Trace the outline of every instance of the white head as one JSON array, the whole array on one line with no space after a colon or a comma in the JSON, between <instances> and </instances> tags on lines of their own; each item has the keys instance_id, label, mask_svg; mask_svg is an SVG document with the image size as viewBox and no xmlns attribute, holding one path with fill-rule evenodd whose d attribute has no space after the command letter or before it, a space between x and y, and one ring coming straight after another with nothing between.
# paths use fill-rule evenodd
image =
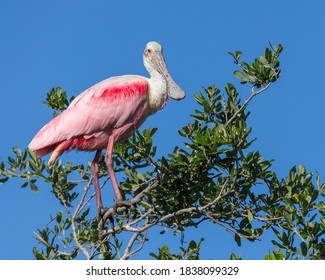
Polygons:
<instances>
[{"instance_id":1,"label":"white head","mask_svg":"<svg viewBox=\"0 0 325 280\"><path fill-rule=\"evenodd\" d=\"M162 48L160 44L158 42L152 41L150 42L148 42L146 46L146 49L144 50L149 50L149 49L154 51L158 51L162 52Z\"/></svg>"},{"instance_id":2,"label":"white head","mask_svg":"<svg viewBox=\"0 0 325 280\"><path fill-rule=\"evenodd\" d=\"M169 97L176 100L180 100L185 98L185 93L176 83L172 78L167 68L163 55L162 48L160 44L154 41L148 42L144 51L144 64L151 76L158 74L166 81L167 87L167 93Z\"/></svg>"}]
</instances>

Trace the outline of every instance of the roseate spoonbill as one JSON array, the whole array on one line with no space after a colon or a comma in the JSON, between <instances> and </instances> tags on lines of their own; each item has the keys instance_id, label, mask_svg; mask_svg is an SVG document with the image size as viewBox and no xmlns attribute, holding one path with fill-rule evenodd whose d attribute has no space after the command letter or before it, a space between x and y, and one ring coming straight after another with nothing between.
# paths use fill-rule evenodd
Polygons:
<instances>
[{"instance_id":1,"label":"roseate spoonbill","mask_svg":"<svg viewBox=\"0 0 325 280\"><path fill-rule=\"evenodd\" d=\"M150 74L150 78L134 75L127 75L109 78L91 87L83 92L73 100L68 108L45 125L32 140L28 147L39 157L52 153L48 162L49 166L53 165L58 157L66 151L74 150L89 151L97 151L91 166L95 189L97 209L99 214L103 206L100 191L98 176L99 169L98 164L101 151L106 148L105 160L116 197L115 204L123 205L123 200L113 168L112 154L114 143L125 140L144 122L146 118L164 107L169 97L178 101L185 97L185 93L173 80L167 68L163 55L161 45L156 42L149 42L144 50L143 59L144 66Z\"/></svg>"}]
</instances>

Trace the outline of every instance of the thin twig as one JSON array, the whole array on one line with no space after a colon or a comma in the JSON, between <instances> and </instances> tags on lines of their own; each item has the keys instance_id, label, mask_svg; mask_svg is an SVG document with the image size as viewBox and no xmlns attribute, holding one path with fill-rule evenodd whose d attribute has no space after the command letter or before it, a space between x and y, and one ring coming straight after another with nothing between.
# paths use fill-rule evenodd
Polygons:
<instances>
[{"instance_id":1,"label":"thin twig","mask_svg":"<svg viewBox=\"0 0 325 280\"><path fill-rule=\"evenodd\" d=\"M68 256L68 257L73 255L74 254L75 254L78 249L77 247L75 248L70 252L62 251L58 250L58 249L47 242L38 234L34 231L35 239L42 243L47 247L52 249L56 255L57 254L59 256L61 255Z\"/></svg>"},{"instance_id":2,"label":"thin twig","mask_svg":"<svg viewBox=\"0 0 325 280\"><path fill-rule=\"evenodd\" d=\"M90 260L90 255L88 251L86 249L79 241L79 239L76 226L75 224L75 220L77 212L76 210L73 215L70 210L68 205L67 205L66 201L62 195L59 195L59 197L63 204L66 210L68 215L70 218L72 230L73 238L75 242L77 247L84 253L88 260L89 258Z\"/></svg>"},{"instance_id":3,"label":"thin twig","mask_svg":"<svg viewBox=\"0 0 325 280\"><path fill-rule=\"evenodd\" d=\"M222 223L218 220L213 217L210 213L205 213L206 216L211 220L222 227L228 232L229 232L234 235L238 235L240 237L244 239L254 239L260 241L262 240L260 239L254 235L251 236L245 235L239 232L238 231L228 227Z\"/></svg>"},{"instance_id":4,"label":"thin twig","mask_svg":"<svg viewBox=\"0 0 325 280\"><path fill-rule=\"evenodd\" d=\"M202 207L199 208L199 211L203 211L204 210L212 205L213 205L217 202L222 198L222 195L223 191L228 183L229 179L229 178L228 176L221 188L219 195L211 202Z\"/></svg>"},{"instance_id":5,"label":"thin twig","mask_svg":"<svg viewBox=\"0 0 325 280\"><path fill-rule=\"evenodd\" d=\"M74 217L78 216L80 212L84 207L84 205L83 204L86 196L90 187L92 180L89 180L88 184L84 187L84 191L80 200L78 204L74 213Z\"/></svg>"},{"instance_id":6,"label":"thin twig","mask_svg":"<svg viewBox=\"0 0 325 280\"><path fill-rule=\"evenodd\" d=\"M252 88L252 92L249 98L246 100L245 101L242 107L238 109L232 117L225 123L225 127L229 125L238 115L240 113L244 110L252 99L257 95L268 89L271 84L272 83L268 83L268 84L261 88L259 91L255 92L255 89L253 85Z\"/></svg>"}]
</instances>

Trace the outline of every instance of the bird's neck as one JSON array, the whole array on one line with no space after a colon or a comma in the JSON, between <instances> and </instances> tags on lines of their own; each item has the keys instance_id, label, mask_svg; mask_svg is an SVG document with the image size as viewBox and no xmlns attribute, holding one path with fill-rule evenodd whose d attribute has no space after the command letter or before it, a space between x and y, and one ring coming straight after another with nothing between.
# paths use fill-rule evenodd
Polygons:
<instances>
[{"instance_id":1,"label":"bird's neck","mask_svg":"<svg viewBox=\"0 0 325 280\"><path fill-rule=\"evenodd\" d=\"M167 88L167 82L164 76L156 71L153 71L149 74L151 74L151 78L149 80L150 87L149 88L149 93L148 97L150 112L150 114L153 114L158 111L162 109L165 105L168 99Z\"/></svg>"}]
</instances>

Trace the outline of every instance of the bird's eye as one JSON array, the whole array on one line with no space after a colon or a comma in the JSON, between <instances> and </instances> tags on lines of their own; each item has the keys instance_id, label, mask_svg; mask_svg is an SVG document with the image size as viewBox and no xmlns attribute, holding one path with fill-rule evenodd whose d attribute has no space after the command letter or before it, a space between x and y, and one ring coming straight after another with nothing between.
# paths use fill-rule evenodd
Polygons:
<instances>
[{"instance_id":1,"label":"bird's eye","mask_svg":"<svg viewBox=\"0 0 325 280\"><path fill-rule=\"evenodd\" d=\"M153 51L150 49L148 49L147 52L150 53Z\"/></svg>"}]
</instances>

